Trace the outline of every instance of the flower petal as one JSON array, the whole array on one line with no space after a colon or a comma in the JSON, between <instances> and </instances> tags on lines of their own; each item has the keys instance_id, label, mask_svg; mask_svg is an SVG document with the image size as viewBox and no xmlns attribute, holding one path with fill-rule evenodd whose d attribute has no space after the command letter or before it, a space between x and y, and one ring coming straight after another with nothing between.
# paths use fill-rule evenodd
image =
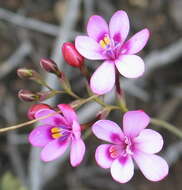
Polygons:
<instances>
[{"instance_id":1,"label":"flower petal","mask_svg":"<svg viewBox=\"0 0 182 190\"><path fill-rule=\"evenodd\" d=\"M93 74L90 80L90 86L93 92L97 94L104 94L108 92L113 88L115 81L115 67L113 62L111 61L105 61L102 65L101 64Z\"/></svg>"},{"instance_id":2,"label":"flower petal","mask_svg":"<svg viewBox=\"0 0 182 190\"><path fill-rule=\"evenodd\" d=\"M79 165L83 159L85 152L85 145L82 139L80 137L79 139L73 138L71 145L70 160L72 166L75 167Z\"/></svg>"},{"instance_id":3,"label":"flower petal","mask_svg":"<svg viewBox=\"0 0 182 190\"><path fill-rule=\"evenodd\" d=\"M116 66L120 73L127 78L136 78L141 76L144 72L145 66L143 61L139 56L135 55L121 55L119 59L115 61Z\"/></svg>"},{"instance_id":4,"label":"flower petal","mask_svg":"<svg viewBox=\"0 0 182 190\"><path fill-rule=\"evenodd\" d=\"M76 120L77 122L78 118L75 112L71 106L67 104L59 104L58 107L62 112L62 113L66 119L68 123L72 125L74 120Z\"/></svg>"},{"instance_id":5,"label":"flower petal","mask_svg":"<svg viewBox=\"0 0 182 190\"><path fill-rule=\"evenodd\" d=\"M109 154L109 148L112 146L109 144L103 144L99 146L98 146L96 150L95 157L97 163L100 167L105 168L105 169L110 168L111 165L114 159L111 158Z\"/></svg>"},{"instance_id":6,"label":"flower petal","mask_svg":"<svg viewBox=\"0 0 182 190\"><path fill-rule=\"evenodd\" d=\"M35 118L37 119L41 117L46 116L50 114L54 114L56 115L53 115L47 118L40 120L41 123L43 123L55 126L60 125L66 125L67 123L65 119L61 115L57 113L57 115L56 112L54 110L48 109L42 109L35 113Z\"/></svg>"},{"instance_id":7,"label":"flower petal","mask_svg":"<svg viewBox=\"0 0 182 190\"><path fill-rule=\"evenodd\" d=\"M113 143L118 144L122 142L120 141L124 139L124 137L123 133L121 129L115 122L108 120L101 120L97 121L92 127L92 130L95 136L100 139Z\"/></svg>"},{"instance_id":8,"label":"flower petal","mask_svg":"<svg viewBox=\"0 0 182 190\"><path fill-rule=\"evenodd\" d=\"M120 11L115 12L113 16L111 18L109 25L109 27L111 38L113 38L115 42L116 41L122 43L124 42L129 32L129 19L127 13L124 11L120 10Z\"/></svg>"},{"instance_id":9,"label":"flower petal","mask_svg":"<svg viewBox=\"0 0 182 190\"><path fill-rule=\"evenodd\" d=\"M94 39L98 42L104 37L104 35L109 33L108 25L104 19L100 16L96 15L94 15L90 17L87 25L87 32L89 36L90 37Z\"/></svg>"},{"instance_id":10,"label":"flower petal","mask_svg":"<svg viewBox=\"0 0 182 190\"><path fill-rule=\"evenodd\" d=\"M157 132L153 130L149 129L145 129L141 131L139 135L135 138L133 140L136 149L146 153L156 153L160 151L162 149L163 145L163 139L161 135Z\"/></svg>"},{"instance_id":11,"label":"flower petal","mask_svg":"<svg viewBox=\"0 0 182 190\"><path fill-rule=\"evenodd\" d=\"M142 110L139 110L135 111L129 111L124 114L123 119L123 128L124 134L130 137L135 137L145 128L146 128L150 121L150 117L143 111Z\"/></svg>"},{"instance_id":12,"label":"flower petal","mask_svg":"<svg viewBox=\"0 0 182 190\"><path fill-rule=\"evenodd\" d=\"M67 139L63 141L59 140L61 139L58 139L54 140L49 143L45 146L41 152L41 159L46 162L51 161L56 159L64 153L68 147L70 141Z\"/></svg>"},{"instance_id":13,"label":"flower petal","mask_svg":"<svg viewBox=\"0 0 182 190\"><path fill-rule=\"evenodd\" d=\"M157 155L153 154L149 154L142 152L137 152L137 153L133 155L133 157L137 164L140 169L145 177L149 180L152 181L159 181L163 179L163 178L167 176L169 168L167 162L161 157Z\"/></svg>"},{"instance_id":14,"label":"flower petal","mask_svg":"<svg viewBox=\"0 0 182 190\"><path fill-rule=\"evenodd\" d=\"M122 49L125 50L126 53L124 54L135 54L142 50L146 44L149 38L150 33L148 29L144 29L140 31L133 36L123 45Z\"/></svg>"},{"instance_id":15,"label":"flower petal","mask_svg":"<svg viewBox=\"0 0 182 190\"><path fill-rule=\"evenodd\" d=\"M75 120L73 121L72 130L74 135L76 139L80 138L81 134L81 128L79 123Z\"/></svg>"},{"instance_id":16,"label":"flower petal","mask_svg":"<svg viewBox=\"0 0 182 190\"><path fill-rule=\"evenodd\" d=\"M40 147L44 146L52 140L52 139L50 135L50 129L53 127L49 125L40 125L42 126L38 126L34 129L33 130L29 135L29 141L33 146L37 146Z\"/></svg>"},{"instance_id":17,"label":"flower petal","mask_svg":"<svg viewBox=\"0 0 182 190\"><path fill-rule=\"evenodd\" d=\"M106 57L103 53L102 55L103 50L100 45L99 43L98 43L93 39L87 36L77 36L75 40L75 46L79 53L83 56L88 59L95 60L101 60L106 59Z\"/></svg>"},{"instance_id":18,"label":"flower petal","mask_svg":"<svg viewBox=\"0 0 182 190\"><path fill-rule=\"evenodd\" d=\"M125 183L129 181L133 176L134 172L134 165L132 160L130 156L126 157L122 157L120 158L115 160L111 166L111 174L114 180L115 180L120 183Z\"/></svg>"}]
</instances>

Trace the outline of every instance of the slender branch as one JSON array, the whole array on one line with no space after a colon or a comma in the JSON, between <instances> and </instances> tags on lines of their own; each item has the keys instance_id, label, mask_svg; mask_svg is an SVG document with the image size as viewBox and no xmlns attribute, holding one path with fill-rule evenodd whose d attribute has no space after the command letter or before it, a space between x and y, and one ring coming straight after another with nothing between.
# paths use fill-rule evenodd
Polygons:
<instances>
[{"instance_id":1,"label":"slender branch","mask_svg":"<svg viewBox=\"0 0 182 190\"><path fill-rule=\"evenodd\" d=\"M57 111L59 112L49 114L45 116L40 117L36 119L26 122L16 125L13 126L0 129L0 133L1 133L13 130L24 127L25 126L31 125L32 124L40 120L45 119L49 117L53 116L59 113L61 113L61 111Z\"/></svg>"},{"instance_id":2,"label":"slender branch","mask_svg":"<svg viewBox=\"0 0 182 190\"><path fill-rule=\"evenodd\" d=\"M56 113L52 113L38 118L30 121L26 122L16 125L15 125L8 127L0 129L0 133L1 133L13 130L24 127L25 126L31 125L32 124L36 122L47 118L55 115L61 113L61 111L57 111ZM92 100L96 97L97 97L97 95L93 95L95 96L92 96L86 99L80 100L81 101L76 104L72 105L73 108L76 108Z\"/></svg>"},{"instance_id":3,"label":"slender branch","mask_svg":"<svg viewBox=\"0 0 182 190\"><path fill-rule=\"evenodd\" d=\"M180 130L175 126L165 121L159 119L153 118L151 120L151 124L163 127L164 128L171 132L177 136L182 139L182 131Z\"/></svg>"}]
</instances>

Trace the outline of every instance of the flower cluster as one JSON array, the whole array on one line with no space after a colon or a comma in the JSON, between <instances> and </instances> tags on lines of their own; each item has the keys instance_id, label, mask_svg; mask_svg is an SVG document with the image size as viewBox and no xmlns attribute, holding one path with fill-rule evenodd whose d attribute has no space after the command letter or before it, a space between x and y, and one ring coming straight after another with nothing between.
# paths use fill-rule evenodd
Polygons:
<instances>
[{"instance_id":1,"label":"flower cluster","mask_svg":"<svg viewBox=\"0 0 182 190\"><path fill-rule=\"evenodd\" d=\"M108 26L106 22L102 17L97 15L91 16L88 22L87 29L88 36L77 36L74 44L67 42L62 46L62 52L66 62L71 66L79 68L90 84L90 88L87 93L93 92L98 95L91 96L87 99L81 98L72 92L71 87L63 72L59 70L55 62L49 59L42 59L40 65L48 72L55 74L63 84L63 88L67 94L77 99L71 104L59 104L56 109L46 104L37 104L32 106L29 110L28 115L29 119L34 119L39 120L42 124L36 127L29 135L29 141L33 146L42 147L41 158L43 161L48 162L56 159L64 154L66 150L70 147L70 162L73 167L78 166L83 159L85 152L85 144L81 136L81 131L86 129L83 125L79 124L78 118L74 109L73 105L79 106L92 99L96 99L97 102L101 102L101 106L107 106L102 110L104 114L97 115L95 119L91 122L90 126L94 135L98 138L107 142L97 147L95 154L95 158L98 165L105 169L110 169L113 179L121 183L126 183L131 179L134 173L134 161L145 177L151 181L158 181L164 178L168 173L168 165L164 159L156 154L163 148L163 138L159 133L151 129L146 129L150 122L150 118L143 110L128 111L120 109L124 112L123 119L123 130L114 122L106 119L106 115L114 108L120 107L104 104L101 99L97 100L98 96L109 92L115 84L117 72L128 78L136 78L140 76L144 73L144 63L142 59L136 55L147 43L149 36L149 29L143 29L126 41L129 31L129 20L126 12L119 10L111 18ZM105 60L103 64L99 66L90 78L89 72L84 64L84 58L95 60ZM36 94L26 91L21 91L19 95L21 99L28 101L36 100L50 97L50 93L45 95L40 93ZM42 84L47 87L37 74L31 70L21 69L18 76L27 77ZM53 90L48 86L53 95L58 92Z\"/></svg>"}]
</instances>

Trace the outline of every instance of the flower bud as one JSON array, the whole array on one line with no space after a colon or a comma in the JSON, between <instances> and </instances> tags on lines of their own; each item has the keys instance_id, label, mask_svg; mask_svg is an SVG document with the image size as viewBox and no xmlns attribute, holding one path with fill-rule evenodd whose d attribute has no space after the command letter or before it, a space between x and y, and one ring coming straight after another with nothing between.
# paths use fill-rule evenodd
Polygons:
<instances>
[{"instance_id":1,"label":"flower bud","mask_svg":"<svg viewBox=\"0 0 182 190\"><path fill-rule=\"evenodd\" d=\"M33 77L37 76L37 72L31 69L24 68L20 68L18 69L17 70L17 75L21 78L30 78L31 79Z\"/></svg>"},{"instance_id":2,"label":"flower bud","mask_svg":"<svg viewBox=\"0 0 182 190\"><path fill-rule=\"evenodd\" d=\"M79 67L79 68L84 64L84 60L83 56L79 54L79 53L76 49L74 44L70 42L65 42L62 47L62 53L65 60L68 64L74 67Z\"/></svg>"},{"instance_id":3,"label":"flower bud","mask_svg":"<svg viewBox=\"0 0 182 190\"><path fill-rule=\"evenodd\" d=\"M18 94L19 99L26 102L29 102L38 100L40 97L40 96L35 93L32 92L28 90L23 90L23 89L19 91Z\"/></svg>"},{"instance_id":4,"label":"flower bud","mask_svg":"<svg viewBox=\"0 0 182 190\"><path fill-rule=\"evenodd\" d=\"M28 118L32 120L33 119L35 119L35 113L40 110L43 109L50 109L51 107L49 105L45 104L35 104L33 105L29 108L27 116L28 116Z\"/></svg>"},{"instance_id":5,"label":"flower bud","mask_svg":"<svg viewBox=\"0 0 182 190\"><path fill-rule=\"evenodd\" d=\"M49 59L41 59L40 64L42 68L48 72L55 74L58 76L62 75L61 74L60 70L59 70L57 65L53 60Z\"/></svg>"}]
</instances>

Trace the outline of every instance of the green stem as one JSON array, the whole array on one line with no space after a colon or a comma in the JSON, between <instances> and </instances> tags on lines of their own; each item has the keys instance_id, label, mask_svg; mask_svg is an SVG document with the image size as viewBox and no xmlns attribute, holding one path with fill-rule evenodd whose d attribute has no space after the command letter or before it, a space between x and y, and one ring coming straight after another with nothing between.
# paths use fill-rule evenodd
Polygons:
<instances>
[{"instance_id":1,"label":"green stem","mask_svg":"<svg viewBox=\"0 0 182 190\"><path fill-rule=\"evenodd\" d=\"M177 136L182 139L182 131L177 128L175 128L177 127L165 121L159 119L153 118L151 120L151 124L163 127L164 128L171 132Z\"/></svg>"},{"instance_id":2,"label":"green stem","mask_svg":"<svg viewBox=\"0 0 182 190\"><path fill-rule=\"evenodd\" d=\"M73 92L69 86L65 83L63 83L63 88L67 94L68 94L76 99L80 99L80 97Z\"/></svg>"},{"instance_id":3,"label":"green stem","mask_svg":"<svg viewBox=\"0 0 182 190\"><path fill-rule=\"evenodd\" d=\"M65 89L66 93L75 98L76 99L80 99L80 97L74 93L71 89Z\"/></svg>"},{"instance_id":4,"label":"green stem","mask_svg":"<svg viewBox=\"0 0 182 190\"><path fill-rule=\"evenodd\" d=\"M116 68L116 75L115 73L116 77L115 76L116 80L115 83L116 95L116 99L120 108L121 111L125 113L126 112L128 111L126 104L126 102L124 98L124 92L120 85L120 77L119 72Z\"/></svg>"}]
</instances>

